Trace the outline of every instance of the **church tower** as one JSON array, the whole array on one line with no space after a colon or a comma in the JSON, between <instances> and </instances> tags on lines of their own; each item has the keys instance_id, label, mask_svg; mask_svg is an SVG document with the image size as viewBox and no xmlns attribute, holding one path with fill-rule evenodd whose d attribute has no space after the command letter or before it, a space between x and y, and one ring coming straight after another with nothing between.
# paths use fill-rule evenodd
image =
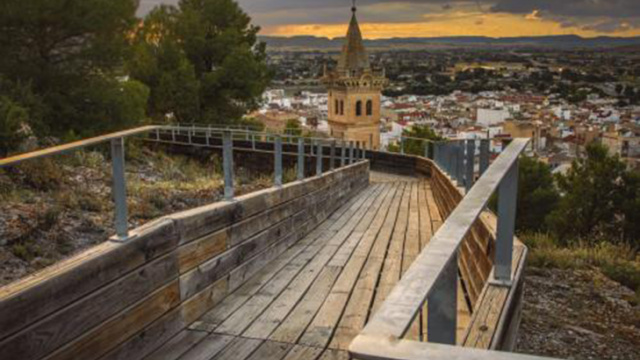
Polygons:
<instances>
[{"instance_id":1,"label":"church tower","mask_svg":"<svg viewBox=\"0 0 640 360\"><path fill-rule=\"evenodd\" d=\"M368 148L380 149L381 91L387 83L384 73L377 73L372 70L367 52L365 48L356 15L355 0L351 20L343 49L336 69L328 73L326 71L322 80L327 87L329 100L329 111L328 120L332 137L358 142Z\"/></svg>"}]
</instances>

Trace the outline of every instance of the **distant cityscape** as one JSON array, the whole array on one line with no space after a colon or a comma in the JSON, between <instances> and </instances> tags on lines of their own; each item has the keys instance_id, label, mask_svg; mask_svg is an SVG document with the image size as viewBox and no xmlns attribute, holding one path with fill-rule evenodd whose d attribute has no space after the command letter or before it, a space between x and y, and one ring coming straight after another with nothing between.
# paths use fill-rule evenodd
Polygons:
<instances>
[{"instance_id":1,"label":"distant cityscape","mask_svg":"<svg viewBox=\"0 0 640 360\"><path fill-rule=\"evenodd\" d=\"M444 138L473 139L511 137L529 137L533 139L530 151L559 171L566 170L574 159L582 154L588 142L599 141L608 146L610 151L621 156L630 168L640 168L640 48L622 47L605 51L601 49L503 48L483 49L383 50L369 50L373 69L384 70L390 82L384 91L381 103L380 141L383 148L398 141L405 130L421 125L428 126ZM329 108L327 91L321 81L325 66L333 70L337 65L338 51L286 51L276 50L269 53L269 64L275 73L275 79L270 89L264 93L262 108L255 114L269 127L285 127L287 121L296 120L309 130L328 134L330 130L327 120ZM496 141L493 148L499 150L500 142Z\"/></svg>"}]
</instances>

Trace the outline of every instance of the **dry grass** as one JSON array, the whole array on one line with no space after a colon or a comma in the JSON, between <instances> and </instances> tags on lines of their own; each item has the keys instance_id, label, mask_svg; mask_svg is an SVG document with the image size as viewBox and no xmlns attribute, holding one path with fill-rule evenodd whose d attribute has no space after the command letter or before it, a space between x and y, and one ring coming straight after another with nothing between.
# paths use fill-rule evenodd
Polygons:
<instances>
[{"instance_id":1,"label":"dry grass","mask_svg":"<svg viewBox=\"0 0 640 360\"><path fill-rule=\"evenodd\" d=\"M636 304L640 302L640 257L635 249L625 245L617 245L605 242L595 245L587 245L578 243L565 247L559 246L552 237L544 234L526 234L521 236L531 251L528 258L528 264L533 267L546 268L572 269L576 270L585 269L597 269L611 279L636 291L636 298L631 300Z\"/></svg>"}]
</instances>

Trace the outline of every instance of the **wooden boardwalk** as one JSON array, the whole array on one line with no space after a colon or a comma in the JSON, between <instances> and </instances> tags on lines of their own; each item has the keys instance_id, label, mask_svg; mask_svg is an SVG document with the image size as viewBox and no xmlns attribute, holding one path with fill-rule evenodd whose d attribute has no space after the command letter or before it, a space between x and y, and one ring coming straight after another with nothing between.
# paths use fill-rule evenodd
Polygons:
<instances>
[{"instance_id":1,"label":"wooden boardwalk","mask_svg":"<svg viewBox=\"0 0 640 360\"><path fill-rule=\"evenodd\" d=\"M353 339L360 331L441 224L442 220L428 180L404 177L374 176L370 186L348 202L308 235L269 264L260 272L185 330L152 354L146 359L185 360L231 359L280 360L348 359L347 349ZM469 323L469 308L462 289L459 293L459 339ZM419 317L407 336L414 339L425 339L426 322L428 317L426 312Z\"/></svg>"}]
</instances>

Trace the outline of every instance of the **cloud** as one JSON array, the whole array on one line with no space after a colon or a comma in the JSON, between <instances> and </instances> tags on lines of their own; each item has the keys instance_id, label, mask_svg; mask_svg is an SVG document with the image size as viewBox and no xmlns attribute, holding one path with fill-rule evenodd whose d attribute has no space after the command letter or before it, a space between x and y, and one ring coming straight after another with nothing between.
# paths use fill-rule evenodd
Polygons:
<instances>
[{"instance_id":1,"label":"cloud","mask_svg":"<svg viewBox=\"0 0 640 360\"><path fill-rule=\"evenodd\" d=\"M557 32L571 31L595 35L609 33L632 35L637 33L640 28L640 0L358 0L357 4L361 23L376 24L378 29L384 24L407 28L423 22L420 32L424 34L424 25L435 22L440 24L460 22L459 18L471 18L468 22L470 27L490 29L492 34L498 33L499 16L513 17L514 22L520 21L524 26L545 25ZM255 23L262 26L265 33L275 32L277 28L312 25L303 29L318 29L318 26L343 26L349 21L351 0L237 0L240 4L252 17ZM176 4L179 0L141 0L140 15L144 14L159 3ZM511 31L503 28L502 32L508 37ZM540 29L530 31L536 34Z\"/></svg>"}]
</instances>

